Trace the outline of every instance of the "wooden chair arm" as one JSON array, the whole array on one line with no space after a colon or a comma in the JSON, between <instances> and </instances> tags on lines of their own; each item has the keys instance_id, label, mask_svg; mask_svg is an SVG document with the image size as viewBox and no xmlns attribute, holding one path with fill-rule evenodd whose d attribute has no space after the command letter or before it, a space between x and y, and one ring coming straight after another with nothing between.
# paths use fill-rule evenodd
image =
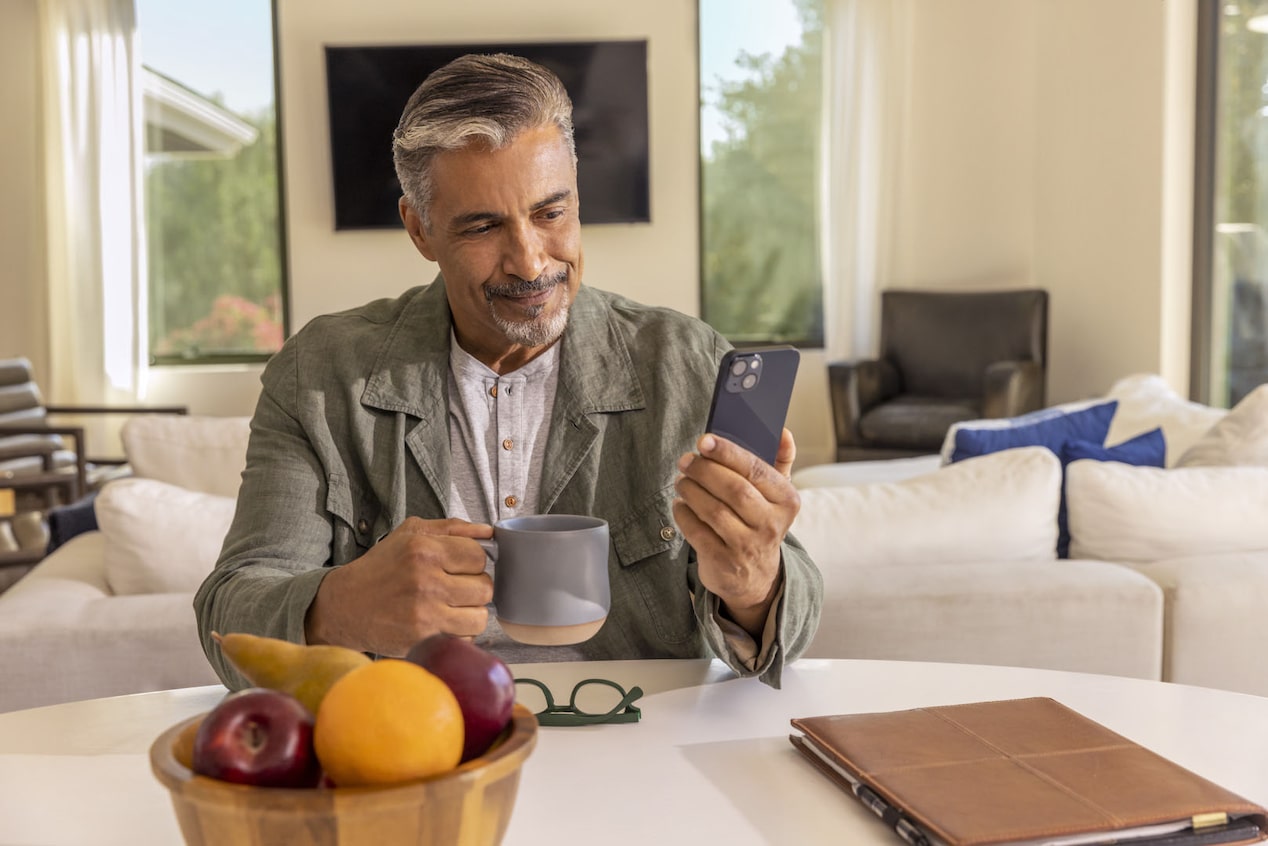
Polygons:
<instances>
[{"instance_id":1,"label":"wooden chair arm","mask_svg":"<svg viewBox=\"0 0 1268 846\"><path fill-rule=\"evenodd\" d=\"M86 460L84 455L85 441L83 426L62 426L39 424L22 425L14 424L0 424L0 435L33 435L40 436L54 435L71 437L74 441L76 487L72 498L79 498L86 490ZM33 451L28 453L17 452L6 454L5 458L39 457L44 463L44 471L52 472L52 451Z\"/></svg>"}]
</instances>

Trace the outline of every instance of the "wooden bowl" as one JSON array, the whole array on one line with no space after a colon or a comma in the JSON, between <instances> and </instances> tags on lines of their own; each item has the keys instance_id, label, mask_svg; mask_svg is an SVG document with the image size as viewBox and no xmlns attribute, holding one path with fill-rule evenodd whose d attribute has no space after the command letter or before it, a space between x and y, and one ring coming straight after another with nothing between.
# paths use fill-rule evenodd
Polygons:
<instances>
[{"instance_id":1,"label":"wooden bowl","mask_svg":"<svg viewBox=\"0 0 1268 846\"><path fill-rule=\"evenodd\" d=\"M286 844L290 846L386 846L390 844L492 846L501 842L514 806L522 764L535 746L538 722L528 710L517 703L508 732L485 755L465 763L449 773L392 786L298 789L249 787L196 775L174 757L173 746L182 729L206 715L195 716L164 731L149 748L154 775L168 788L183 836L188 846L238 846L242 844Z\"/></svg>"}]
</instances>

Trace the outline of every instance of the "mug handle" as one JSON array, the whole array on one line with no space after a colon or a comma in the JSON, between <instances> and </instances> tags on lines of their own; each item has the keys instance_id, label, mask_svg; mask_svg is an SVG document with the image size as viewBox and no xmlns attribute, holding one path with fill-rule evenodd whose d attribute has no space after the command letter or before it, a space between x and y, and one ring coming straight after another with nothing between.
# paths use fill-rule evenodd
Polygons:
<instances>
[{"instance_id":1,"label":"mug handle","mask_svg":"<svg viewBox=\"0 0 1268 846\"><path fill-rule=\"evenodd\" d=\"M476 541L485 552L487 557L492 561L496 563L498 555L498 545L496 539L476 539Z\"/></svg>"}]
</instances>

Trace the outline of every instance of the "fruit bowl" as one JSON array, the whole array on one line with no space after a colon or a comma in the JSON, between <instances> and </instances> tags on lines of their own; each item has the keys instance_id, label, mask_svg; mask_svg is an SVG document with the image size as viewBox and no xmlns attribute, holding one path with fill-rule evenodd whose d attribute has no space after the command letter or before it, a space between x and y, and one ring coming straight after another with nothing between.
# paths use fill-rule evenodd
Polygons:
<instances>
[{"instance_id":1,"label":"fruit bowl","mask_svg":"<svg viewBox=\"0 0 1268 846\"><path fill-rule=\"evenodd\" d=\"M438 776L381 787L291 789L242 786L198 775L178 760L173 749L182 730L206 716L201 714L163 731L149 749L154 775L168 788L184 839L189 846L229 846L233 844L284 843L293 846L334 846L400 844L499 844L511 817L522 764L536 744L537 720L524 706L516 704L508 731L483 755Z\"/></svg>"}]
</instances>

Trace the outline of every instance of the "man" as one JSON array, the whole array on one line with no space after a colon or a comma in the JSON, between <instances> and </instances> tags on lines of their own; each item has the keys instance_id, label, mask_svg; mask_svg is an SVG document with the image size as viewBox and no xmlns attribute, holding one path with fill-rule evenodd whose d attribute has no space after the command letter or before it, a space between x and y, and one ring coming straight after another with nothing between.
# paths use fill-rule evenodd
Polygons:
<instances>
[{"instance_id":1,"label":"man","mask_svg":"<svg viewBox=\"0 0 1268 846\"><path fill-rule=\"evenodd\" d=\"M509 661L719 656L738 672L778 685L782 665L804 651L818 623L822 580L804 550L786 535L800 502L788 478L796 447L786 430L774 468L729 441L700 435L724 338L697 320L584 287L570 100L554 74L523 59L504 56L463 56L428 77L408 102L393 140L402 220L418 251L441 268L437 282L351 311L316 319L288 341L265 369L235 517L218 563L194 598L204 650L228 685L244 684L219 652L211 632L248 631L305 643L333 643L393 657L438 630L472 638ZM492 537L491 522L545 511L596 515L609 521L612 609L598 635L575 647L522 647L504 638L488 611L493 586L478 539Z\"/></svg>"}]
</instances>

